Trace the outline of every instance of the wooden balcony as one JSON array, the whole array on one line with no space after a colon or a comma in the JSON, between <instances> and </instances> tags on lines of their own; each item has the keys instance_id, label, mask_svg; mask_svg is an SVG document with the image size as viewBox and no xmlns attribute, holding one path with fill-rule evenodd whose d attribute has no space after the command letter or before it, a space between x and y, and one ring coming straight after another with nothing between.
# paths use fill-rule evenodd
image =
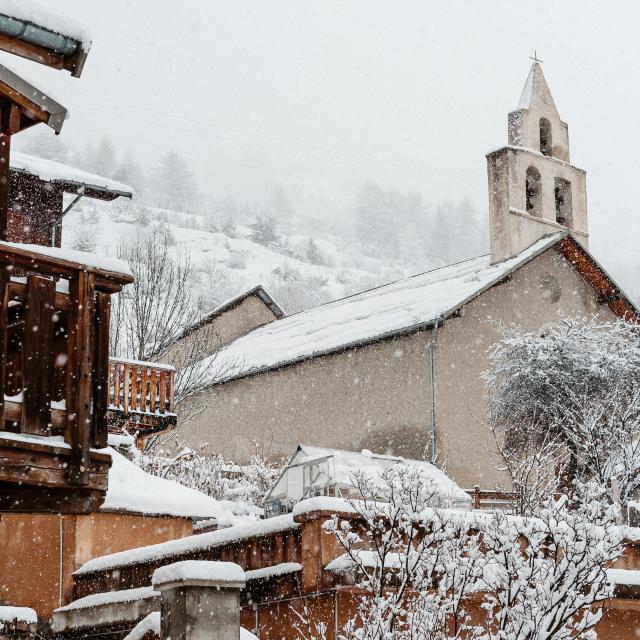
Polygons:
<instances>
[{"instance_id":1,"label":"wooden balcony","mask_svg":"<svg viewBox=\"0 0 640 640\"><path fill-rule=\"evenodd\" d=\"M176 415L174 411L174 383L175 371L173 366L163 364L112 358L109 361L109 398L108 415L109 431L120 432L124 429L132 433L137 433L138 439L176 426Z\"/></svg>"},{"instance_id":2,"label":"wooden balcony","mask_svg":"<svg viewBox=\"0 0 640 640\"><path fill-rule=\"evenodd\" d=\"M89 513L103 503L111 457L101 449L107 445L108 351L110 295L134 279L129 275L99 268L100 260L92 256L73 255L70 260L62 250L0 243L0 430L0 511ZM92 265L73 261L86 258Z\"/></svg>"}]
</instances>

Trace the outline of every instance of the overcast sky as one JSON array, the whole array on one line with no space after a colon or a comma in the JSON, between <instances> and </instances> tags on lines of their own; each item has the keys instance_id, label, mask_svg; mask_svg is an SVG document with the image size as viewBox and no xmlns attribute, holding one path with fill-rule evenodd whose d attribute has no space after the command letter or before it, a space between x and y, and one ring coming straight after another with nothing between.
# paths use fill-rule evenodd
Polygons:
<instances>
[{"instance_id":1,"label":"overcast sky","mask_svg":"<svg viewBox=\"0 0 640 640\"><path fill-rule=\"evenodd\" d=\"M23 69L69 108L71 117L61 134L77 146L108 133L119 149L132 148L142 161L150 162L170 147L195 163L204 189L214 194L260 195L278 181L290 188L346 201L367 178L388 186L419 190L429 202L468 195L480 209L487 209L485 153L506 143L506 113L516 105L530 65L529 57L536 49L561 116L569 123L572 163L587 170L593 248L616 259L637 252L640 230L637 189L640 40L636 34L640 10L635 2L544 1L528 2L471 0L467 1L285 0L108 0L57 0L58 8L89 26L94 43L81 80L3 55L9 67Z\"/></svg>"}]
</instances>

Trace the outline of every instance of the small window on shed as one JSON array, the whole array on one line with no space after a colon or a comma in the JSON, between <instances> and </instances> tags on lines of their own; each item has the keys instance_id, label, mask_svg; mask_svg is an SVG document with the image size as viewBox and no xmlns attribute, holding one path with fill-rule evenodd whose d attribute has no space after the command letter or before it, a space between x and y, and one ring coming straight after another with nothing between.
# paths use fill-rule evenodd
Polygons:
<instances>
[{"instance_id":1,"label":"small window on shed","mask_svg":"<svg viewBox=\"0 0 640 640\"><path fill-rule=\"evenodd\" d=\"M552 156L552 131L551 124L547 118L541 118L539 122L540 136L540 151L543 155L548 156Z\"/></svg>"},{"instance_id":2,"label":"small window on shed","mask_svg":"<svg viewBox=\"0 0 640 640\"><path fill-rule=\"evenodd\" d=\"M530 166L526 172L526 212L535 215L540 215L541 207L541 176L539 171L534 167Z\"/></svg>"},{"instance_id":3,"label":"small window on shed","mask_svg":"<svg viewBox=\"0 0 640 640\"><path fill-rule=\"evenodd\" d=\"M555 178L555 198L556 222L561 225L570 226L572 225L572 205L571 184L568 180L561 178Z\"/></svg>"}]
</instances>

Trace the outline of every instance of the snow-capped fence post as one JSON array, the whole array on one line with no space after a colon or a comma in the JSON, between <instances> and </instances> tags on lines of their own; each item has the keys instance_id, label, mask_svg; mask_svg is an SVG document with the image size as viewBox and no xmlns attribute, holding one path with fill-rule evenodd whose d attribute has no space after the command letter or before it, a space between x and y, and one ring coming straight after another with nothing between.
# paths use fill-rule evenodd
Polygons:
<instances>
[{"instance_id":1,"label":"snow-capped fence post","mask_svg":"<svg viewBox=\"0 0 640 640\"><path fill-rule=\"evenodd\" d=\"M161 567L154 572L152 580L153 588L161 592L161 639L166 640L201 640L213 638L217 640L239 640L240 630L240 593L245 585L245 573L239 565L228 562L220 562L187 560Z\"/></svg>"}]
</instances>

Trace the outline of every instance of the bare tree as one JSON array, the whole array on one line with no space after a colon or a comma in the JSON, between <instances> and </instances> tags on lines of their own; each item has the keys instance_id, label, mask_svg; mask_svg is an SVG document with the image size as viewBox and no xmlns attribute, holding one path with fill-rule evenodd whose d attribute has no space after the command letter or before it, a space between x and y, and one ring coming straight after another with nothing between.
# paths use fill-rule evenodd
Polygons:
<instances>
[{"instance_id":1,"label":"bare tree","mask_svg":"<svg viewBox=\"0 0 640 640\"><path fill-rule=\"evenodd\" d=\"M188 253L175 252L175 256L171 254L169 238L160 231L154 230L148 235L140 235L121 244L118 249L118 256L129 264L135 279L134 283L114 297L112 308L111 352L115 355L142 360L156 360L178 336L193 317L193 306L191 302L191 288L192 264Z\"/></svg>"}]
</instances>

